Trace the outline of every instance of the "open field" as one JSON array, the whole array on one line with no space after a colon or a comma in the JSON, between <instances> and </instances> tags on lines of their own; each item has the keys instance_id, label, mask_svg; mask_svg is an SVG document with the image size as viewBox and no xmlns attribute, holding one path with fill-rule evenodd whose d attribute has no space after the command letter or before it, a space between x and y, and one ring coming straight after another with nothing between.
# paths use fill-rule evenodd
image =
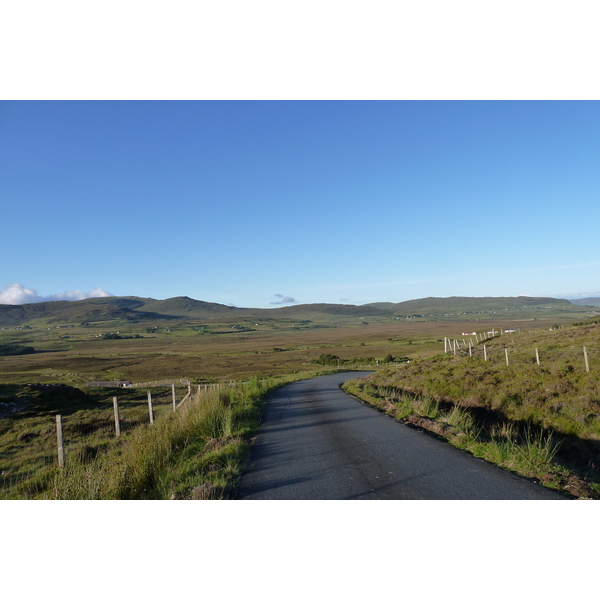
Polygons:
<instances>
[{"instance_id":1,"label":"open field","mask_svg":"<svg viewBox=\"0 0 600 600\"><path fill-rule=\"evenodd\" d=\"M460 338L464 333L502 328L520 329L519 338L539 345L545 358L543 340L550 335L567 336L577 348L583 344L598 348L597 339L571 339L569 331L583 332L585 328L570 328L571 323L599 314L588 307L557 305L525 307L499 306L482 311L451 308L455 312L403 315L373 307L374 314L365 316L355 307L330 308L302 307L264 311L252 315L211 307L204 319L158 315L146 320L122 314L121 299L115 313L101 314L92 302L94 314L103 319L94 321L79 313L87 303L64 303L62 317L36 306L32 319L0 323L0 346L9 352L0 356L0 464L5 490L13 489L12 478L25 490L25 497L41 497L49 472L56 467L56 414L65 415L65 437L70 440L69 456L83 465L97 457L116 452L111 397L119 395L124 432L147 428L146 389L86 388L86 382L128 380L135 384L162 379L188 379L192 385L245 381L276 376L304 377L325 366L330 368L393 367L399 375L429 363L444 351L444 338ZM154 389L157 417L170 415L170 389ZM441 377L459 389L468 389L468 380L458 370L453 374L440 369ZM489 342L490 353L497 344L496 363L505 343L516 343L517 337L504 336ZM169 310L186 314L190 302L169 303ZM32 353L10 355L10 349L34 348ZM148 303L144 306L164 309L165 303ZM462 359L445 356L443 365ZM550 337L547 346L556 345L556 337ZM243 454L236 439L236 453ZM547 331L559 324L563 329ZM154 489L149 496L162 495ZM582 420L591 420L587 411ZM451 310L434 306L431 310ZM215 443L206 438L203 445ZM62 490L63 498L72 493ZM223 489L230 483L218 483ZM410 359L411 365L400 366Z\"/></svg>"},{"instance_id":2,"label":"open field","mask_svg":"<svg viewBox=\"0 0 600 600\"><path fill-rule=\"evenodd\" d=\"M389 354L395 357L423 358L443 351L443 337L460 335L462 329L448 323L370 323L359 327L343 326L336 328L309 330L281 326L268 330L238 333L234 330L226 333L198 334L194 325L180 325L165 333L151 334L139 333L145 337L137 339L105 340L91 336L88 330L70 328L68 335L61 331L48 335L37 332L25 332L12 338L36 348L36 354L0 357L0 381L7 383L61 383L79 385L96 380L126 380L142 382L160 378L188 378L196 384L232 380L242 380L252 376L264 376L312 369L311 361L328 352L345 360L361 360L373 366ZM499 321L478 323L482 329L498 326ZM529 325L543 326L540 321Z\"/></svg>"},{"instance_id":3,"label":"open field","mask_svg":"<svg viewBox=\"0 0 600 600\"><path fill-rule=\"evenodd\" d=\"M573 305L497 306L479 310L470 301L462 306L436 307L421 306L422 310L437 310L433 313L397 316L397 311L385 312L374 306L370 310L379 314L362 317L358 307L299 307L258 311L250 316L241 309L223 313L201 312L205 319L165 318L140 321L130 315L126 320L118 309L115 320L110 312L100 321L86 320L91 314L72 313L80 302L51 304L66 305L61 316L35 312L24 324L2 325L0 329L0 344L31 346L36 352L17 356L0 356L0 383L59 383L81 385L93 380L127 380L139 382L158 378L185 377L198 383L245 379L249 377L310 370L310 362L326 352L345 360L364 361L374 364L389 355L400 358L420 358L433 355L443 349L443 338L459 336L465 329L481 331L500 326L527 329L547 329L555 324L567 324L598 313L590 308ZM172 313L183 312L188 302L179 305L168 304ZM107 334L122 339L104 339Z\"/></svg>"}]
</instances>

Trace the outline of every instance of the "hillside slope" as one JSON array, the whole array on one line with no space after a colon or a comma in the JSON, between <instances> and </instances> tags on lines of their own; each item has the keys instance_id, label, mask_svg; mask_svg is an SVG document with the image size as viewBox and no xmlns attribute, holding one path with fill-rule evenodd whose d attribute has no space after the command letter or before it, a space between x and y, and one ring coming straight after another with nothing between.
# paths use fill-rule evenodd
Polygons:
<instances>
[{"instance_id":1,"label":"hillside slope","mask_svg":"<svg viewBox=\"0 0 600 600\"><path fill-rule=\"evenodd\" d=\"M596 297L588 297L590 298L574 299L570 301L572 304L584 306L600 306L600 298Z\"/></svg>"},{"instance_id":2,"label":"hillside slope","mask_svg":"<svg viewBox=\"0 0 600 600\"><path fill-rule=\"evenodd\" d=\"M0 305L0 326L15 326L65 323L72 324L100 323L115 320L137 322L181 319L203 321L221 321L251 319L306 319L321 315L325 318L334 317L380 317L395 318L411 316L443 317L482 313L497 313L501 311L507 316L527 312L533 315L541 309L553 312L565 311L584 314L590 305L580 306L563 299L520 297L472 297L424 298L395 303L373 303L362 305L336 304L305 304L267 309L240 308L202 301L183 296L163 300L133 297L113 297L93 298L76 301L57 301L18 305Z\"/></svg>"},{"instance_id":3,"label":"hillside slope","mask_svg":"<svg viewBox=\"0 0 600 600\"><path fill-rule=\"evenodd\" d=\"M409 313L415 312L424 313L459 312L519 309L534 307L573 307L568 300L551 298L519 296L521 297L431 297L406 301L398 303L376 303L367 305L391 311Z\"/></svg>"},{"instance_id":4,"label":"hillside slope","mask_svg":"<svg viewBox=\"0 0 600 600\"><path fill-rule=\"evenodd\" d=\"M590 319L570 326L517 332L477 341L471 336L468 350L464 344L460 349L377 371L352 390L354 394L399 419L447 438L457 446L528 477L540 479L580 496L600 498L600 400L600 319ZM569 466L571 474L565 472L564 466Z\"/></svg>"}]
</instances>

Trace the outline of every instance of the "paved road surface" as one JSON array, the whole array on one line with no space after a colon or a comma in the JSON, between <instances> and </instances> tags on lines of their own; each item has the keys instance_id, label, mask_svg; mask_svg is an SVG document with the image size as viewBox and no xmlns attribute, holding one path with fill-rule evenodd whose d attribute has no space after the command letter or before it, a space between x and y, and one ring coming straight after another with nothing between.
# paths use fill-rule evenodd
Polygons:
<instances>
[{"instance_id":1,"label":"paved road surface","mask_svg":"<svg viewBox=\"0 0 600 600\"><path fill-rule=\"evenodd\" d=\"M237 495L237 499L562 499L561 495L523 478L513 475L442 442L429 435L401 424L345 394L339 387L344 380L367 374L354 372L334 374L294 383L279 389L267 400L262 424L252 448L250 458Z\"/></svg>"}]
</instances>

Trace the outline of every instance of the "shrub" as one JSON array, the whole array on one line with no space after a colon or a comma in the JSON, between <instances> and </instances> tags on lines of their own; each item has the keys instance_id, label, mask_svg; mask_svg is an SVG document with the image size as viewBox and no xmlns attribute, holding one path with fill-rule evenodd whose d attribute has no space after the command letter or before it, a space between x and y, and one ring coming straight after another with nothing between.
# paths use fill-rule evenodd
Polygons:
<instances>
[{"instance_id":1,"label":"shrub","mask_svg":"<svg viewBox=\"0 0 600 600\"><path fill-rule=\"evenodd\" d=\"M343 362L339 356L328 353L323 353L325 354L321 354L319 358L312 361L315 364L330 366L336 366L338 363L338 361Z\"/></svg>"},{"instance_id":2,"label":"shrub","mask_svg":"<svg viewBox=\"0 0 600 600\"><path fill-rule=\"evenodd\" d=\"M27 346L14 344L4 344L0 346L0 356L22 355L35 353L35 349L31 346Z\"/></svg>"}]
</instances>

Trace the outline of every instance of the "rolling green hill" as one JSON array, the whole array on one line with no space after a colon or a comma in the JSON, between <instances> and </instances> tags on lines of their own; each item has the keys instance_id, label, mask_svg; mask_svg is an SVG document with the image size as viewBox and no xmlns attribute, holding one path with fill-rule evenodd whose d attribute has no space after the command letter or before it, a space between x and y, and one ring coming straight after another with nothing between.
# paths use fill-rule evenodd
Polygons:
<instances>
[{"instance_id":1,"label":"rolling green hill","mask_svg":"<svg viewBox=\"0 0 600 600\"><path fill-rule=\"evenodd\" d=\"M411 300L399 303L377 303L368 305L398 312L412 312L417 311L429 313L438 313L442 311L453 312L464 312L484 310L495 310L518 309L543 306L556 307L560 306L567 307L572 304L567 300L550 298L540 298L520 296L521 297L433 297Z\"/></svg>"},{"instance_id":2,"label":"rolling green hill","mask_svg":"<svg viewBox=\"0 0 600 600\"><path fill-rule=\"evenodd\" d=\"M0 305L0 326L49 325L62 323L73 324L92 324L118 320L135 323L150 321L188 320L228 322L233 320L264 319L302 319L318 317L327 318L358 318L370 317L393 318L422 318L432 320L442 320L450 318L475 318L479 315L527 316L534 317L541 313L550 314L571 313L575 316L589 312L589 305L582 306L563 299L522 297L460 297L416 299L398 303L374 303L362 305L334 304L307 304L268 309L238 308L215 303L200 301L184 296L163 300L133 297L113 297L93 298L76 301L58 301L19 305Z\"/></svg>"},{"instance_id":3,"label":"rolling green hill","mask_svg":"<svg viewBox=\"0 0 600 600\"><path fill-rule=\"evenodd\" d=\"M589 297L591 298L576 299L569 301L572 303L577 305L588 306L600 306L600 298L596 297Z\"/></svg>"},{"instance_id":4,"label":"rolling green hill","mask_svg":"<svg viewBox=\"0 0 600 600\"><path fill-rule=\"evenodd\" d=\"M182 296L164 300L158 300L148 299L144 301L143 311L159 314L187 318L197 318L204 319L208 315L233 315L238 318L240 312L244 313L247 309L242 309L220 304L195 300L186 296Z\"/></svg>"},{"instance_id":5,"label":"rolling green hill","mask_svg":"<svg viewBox=\"0 0 600 600\"><path fill-rule=\"evenodd\" d=\"M290 306L274 309L262 309L271 314L275 314L279 317L297 318L311 314L316 315L345 316L363 317L368 316L391 316L390 311L371 304L357 306L355 305L318 303L320 304L310 304Z\"/></svg>"},{"instance_id":6,"label":"rolling green hill","mask_svg":"<svg viewBox=\"0 0 600 600\"><path fill-rule=\"evenodd\" d=\"M9 326L16 326L28 324L54 324L63 323L80 324L109 321L119 319L130 321L152 320L157 318L166 319L169 315L158 315L148 312L135 310L145 305L144 299L111 297L109 298L96 298L77 301L57 301L18 305L0 305L0 325Z\"/></svg>"}]
</instances>

